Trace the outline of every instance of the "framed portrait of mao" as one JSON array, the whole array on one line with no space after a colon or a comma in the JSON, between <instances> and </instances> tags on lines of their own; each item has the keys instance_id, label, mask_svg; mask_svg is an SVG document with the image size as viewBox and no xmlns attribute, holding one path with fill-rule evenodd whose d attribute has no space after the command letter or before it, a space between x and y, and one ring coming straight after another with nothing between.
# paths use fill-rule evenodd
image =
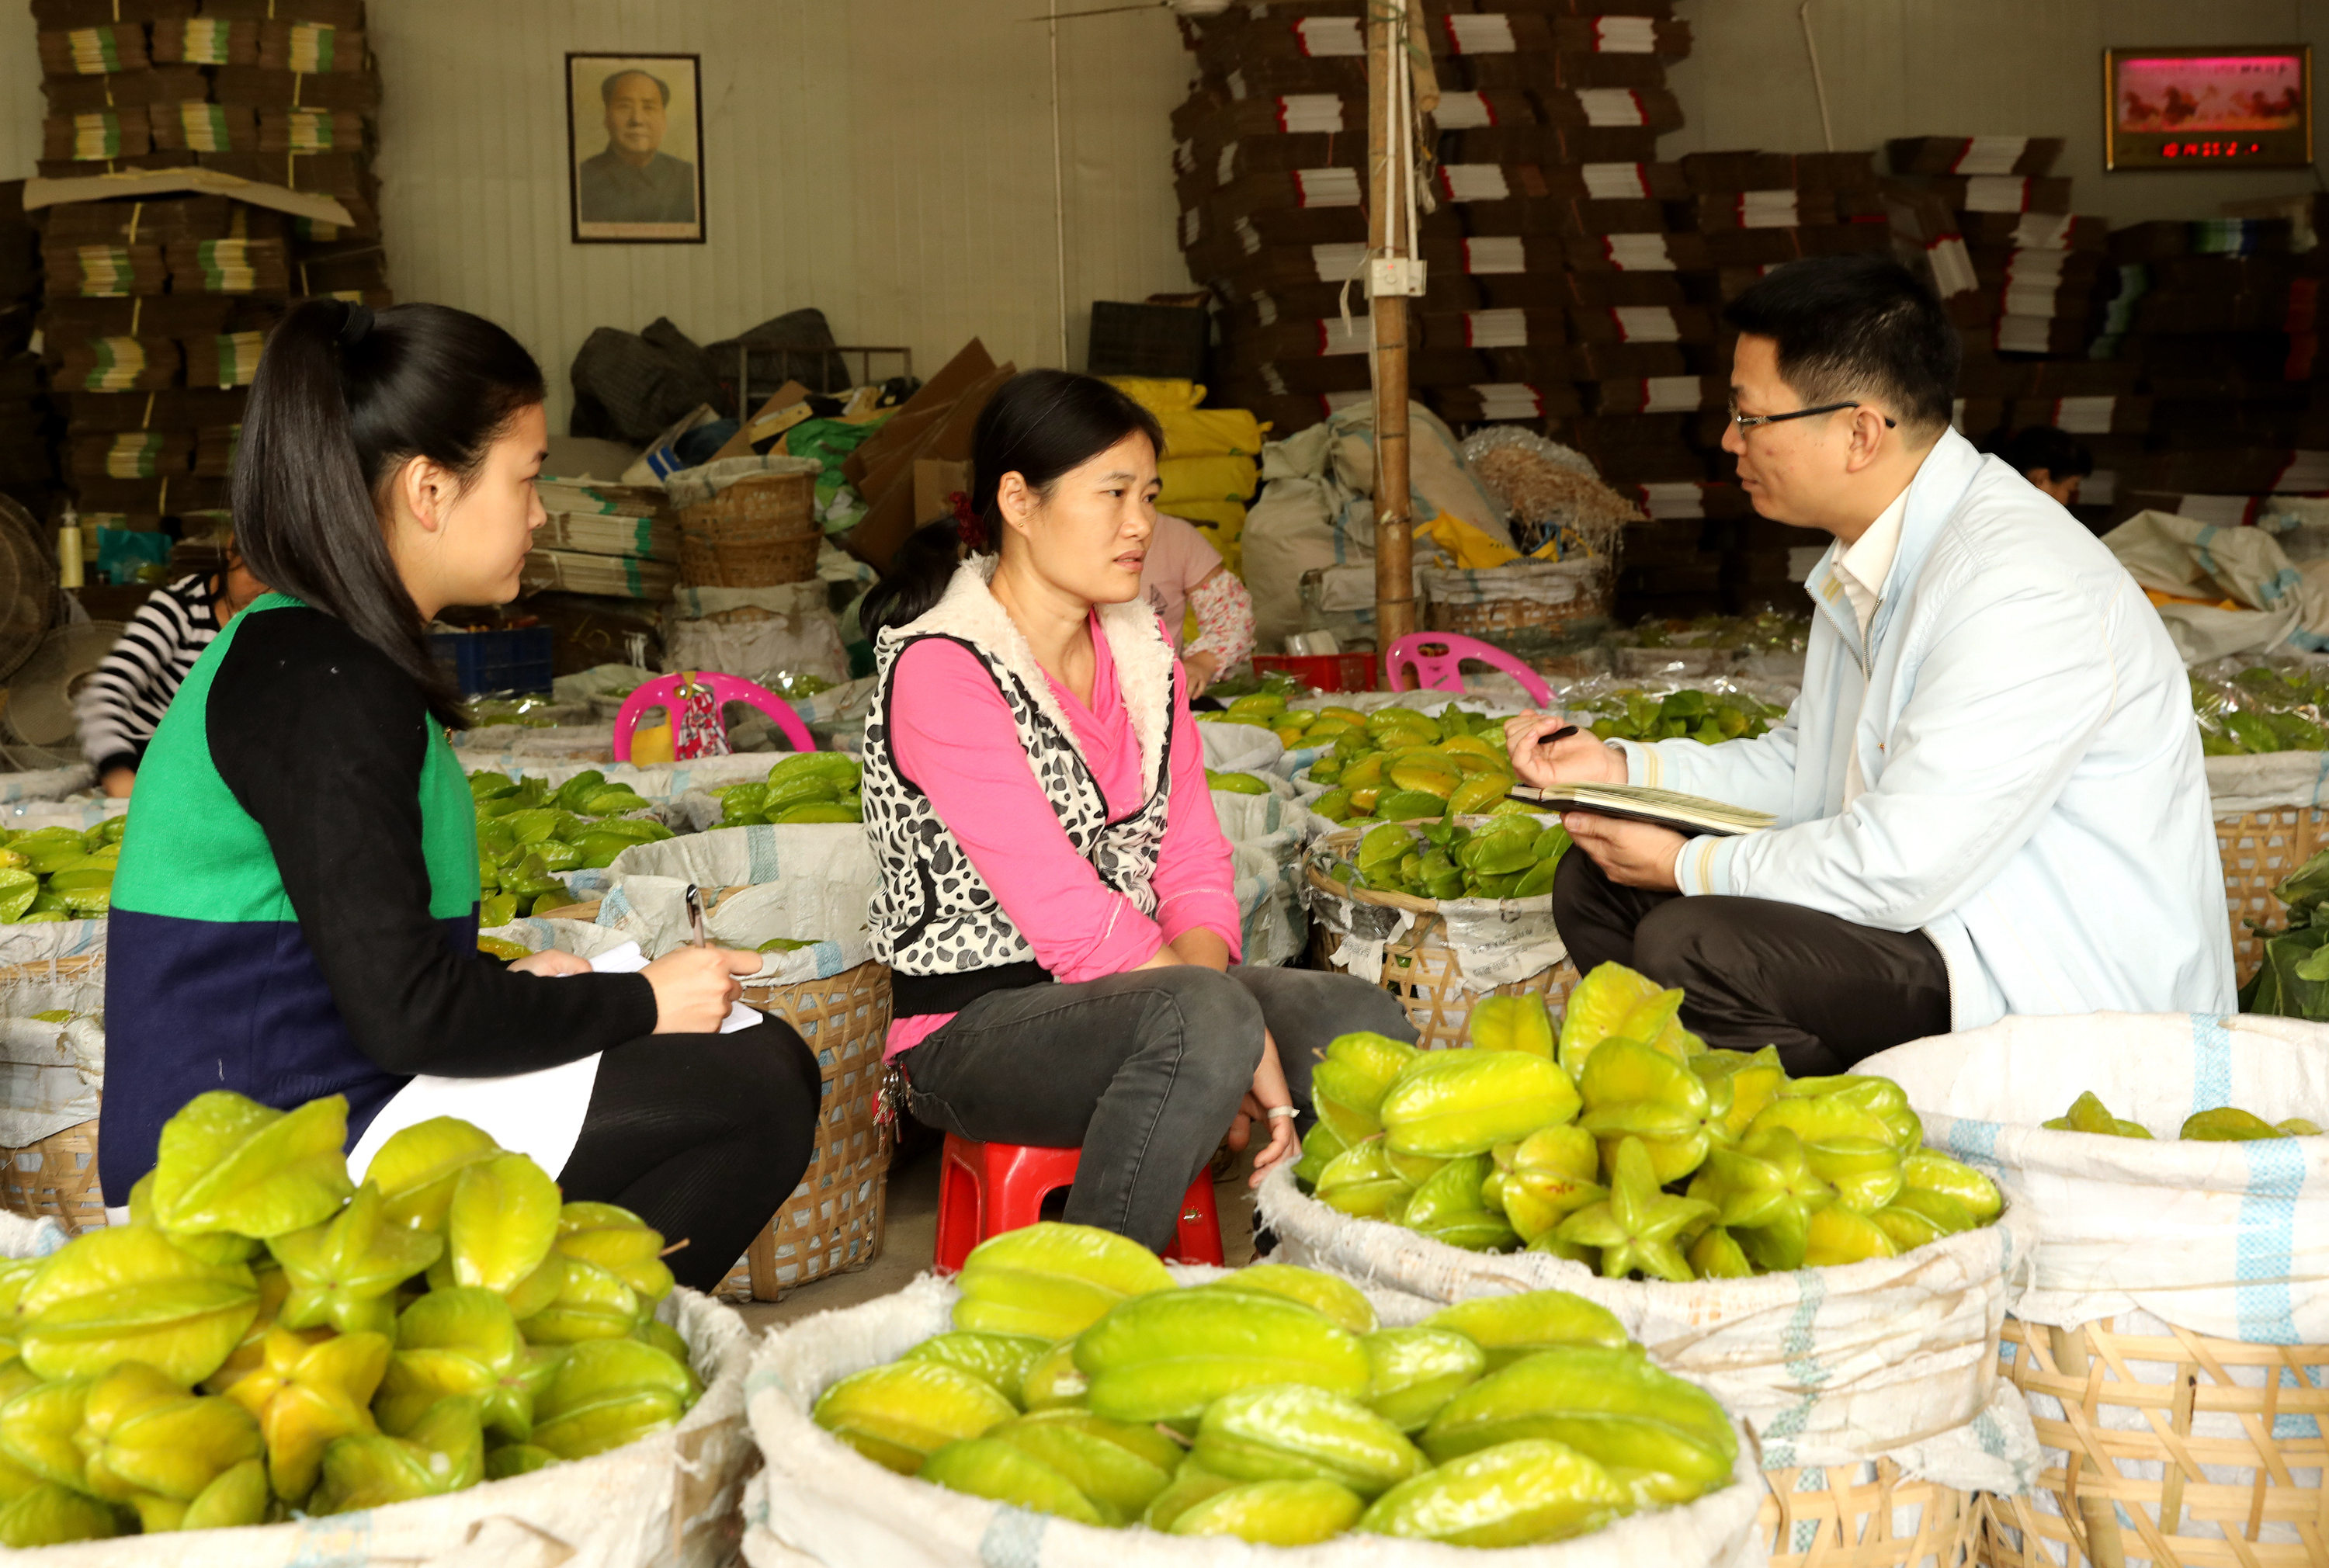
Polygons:
<instances>
[{"instance_id":1,"label":"framed portrait of mao","mask_svg":"<svg viewBox=\"0 0 2329 1568\"><path fill-rule=\"evenodd\" d=\"M567 56L571 235L574 243L702 243L705 237L699 54L617 54L569 52Z\"/></svg>"}]
</instances>

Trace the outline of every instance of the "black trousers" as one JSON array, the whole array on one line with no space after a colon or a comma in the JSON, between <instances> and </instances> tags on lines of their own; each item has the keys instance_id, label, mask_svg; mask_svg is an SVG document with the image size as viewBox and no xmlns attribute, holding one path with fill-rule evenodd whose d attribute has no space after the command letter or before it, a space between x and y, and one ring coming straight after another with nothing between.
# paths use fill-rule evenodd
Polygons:
<instances>
[{"instance_id":1,"label":"black trousers","mask_svg":"<svg viewBox=\"0 0 2329 1568\"><path fill-rule=\"evenodd\" d=\"M814 1152L822 1088L819 1063L798 1034L783 1020L772 1018L732 1034L651 1036L605 1052L580 1136L558 1179L567 1200L609 1202L631 1210L673 1242L689 1244L666 1259L679 1283L707 1292L715 1287L799 1181Z\"/></svg>"},{"instance_id":2,"label":"black trousers","mask_svg":"<svg viewBox=\"0 0 2329 1568\"><path fill-rule=\"evenodd\" d=\"M1155 1248L1171 1239L1182 1196L1226 1134L1261 1057L1265 1028L1276 1042L1300 1129L1311 1119L1310 1072L1328 1042L1342 1033L1371 1029L1411 1043L1417 1036L1397 998L1353 976L1282 968L1182 966L1128 972L1086 982L1041 984L983 995L900 1058L910 1084L908 1108L918 1121L967 1140L1083 1150L1064 1218L1111 1230Z\"/></svg>"},{"instance_id":3,"label":"black trousers","mask_svg":"<svg viewBox=\"0 0 2329 1568\"><path fill-rule=\"evenodd\" d=\"M1751 1051L1776 1045L1791 1076L1843 1073L1864 1057L1906 1041L1948 1031L1950 1018L1947 976L1939 953L1923 934L1885 932L1787 903L1746 897L1692 897L1614 884L1581 849L1563 856L1552 891L1556 924L1581 974L1608 961L1629 966L1662 985L1685 991L1682 1021L1713 1047Z\"/></svg>"}]
</instances>

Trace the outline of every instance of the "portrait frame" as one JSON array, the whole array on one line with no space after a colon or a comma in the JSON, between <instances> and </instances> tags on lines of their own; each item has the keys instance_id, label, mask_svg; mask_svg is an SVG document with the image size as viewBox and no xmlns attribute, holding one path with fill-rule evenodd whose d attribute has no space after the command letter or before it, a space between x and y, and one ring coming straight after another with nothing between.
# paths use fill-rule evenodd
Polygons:
<instances>
[{"instance_id":1,"label":"portrait frame","mask_svg":"<svg viewBox=\"0 0 2329 1568\"><path fill-rule=\"evenodd\" d=\"M2314 160L2312 49L2307 43L2278 45L2195 46L2106 49L2102 53L2105 166L2108 172L2258 168L2310 169Z\"/></svg>"},{"instance_id":2,"label":"portrait frame","mask_svg":"<svg viewBox=\"0 0 2329 1568\"><path fill-rule=\"evenodd\" d=\"M571 244L702 244L707 240L701 54L598 51L565 53L569 204ZM618 147L609 126L620 78L650 77L665 92L659 128L641 164L639 147Z\"/></svg>"}]
</instances>

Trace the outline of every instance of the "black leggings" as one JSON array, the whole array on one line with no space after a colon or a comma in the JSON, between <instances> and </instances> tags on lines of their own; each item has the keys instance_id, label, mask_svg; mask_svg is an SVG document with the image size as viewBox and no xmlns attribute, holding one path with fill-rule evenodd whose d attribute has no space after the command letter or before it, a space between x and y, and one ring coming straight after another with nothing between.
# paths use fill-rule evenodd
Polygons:
<instances>
[{"instance_id":1,"label":"black leggings","mask_svg":"<svg viewBox=\"0 0 2329 1568\"><path fill-rule=\"evenodd\" d=\"M820 1102L820 1072L814 1055L789 1025L773 1018L730 1035L653 1035L604 1053L580 1137L559 1178L566 1200L608 1202L629 1209L673 1241L690 1244L666 1259L680 1284L708 1292L719 1283L801 1178L813 1153Z\"/></svg>"}]
</instances>

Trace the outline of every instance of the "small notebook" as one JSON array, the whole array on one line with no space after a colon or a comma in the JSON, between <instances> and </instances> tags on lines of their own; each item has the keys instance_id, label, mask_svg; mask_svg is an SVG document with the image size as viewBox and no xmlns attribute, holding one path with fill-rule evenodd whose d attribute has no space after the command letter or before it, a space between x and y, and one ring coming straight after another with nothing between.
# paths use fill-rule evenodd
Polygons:
<instances>
[{"instance_id":1,"label":"small notebook","mask_svg":"<svg viewBox=\"0 0 2329 1568\"><path fill-rule=\"evenodd\" d=\"M1655 824L1690 834L1725 836L1742 834L1771 827L1776 819L1770 814L1710 799L1650 787L1606 784L1572 783L1544 789L1518 785L1508 792L1509 798L1542 809L1556 812L1578 811Z\"/></svg>"}]
</instances>

